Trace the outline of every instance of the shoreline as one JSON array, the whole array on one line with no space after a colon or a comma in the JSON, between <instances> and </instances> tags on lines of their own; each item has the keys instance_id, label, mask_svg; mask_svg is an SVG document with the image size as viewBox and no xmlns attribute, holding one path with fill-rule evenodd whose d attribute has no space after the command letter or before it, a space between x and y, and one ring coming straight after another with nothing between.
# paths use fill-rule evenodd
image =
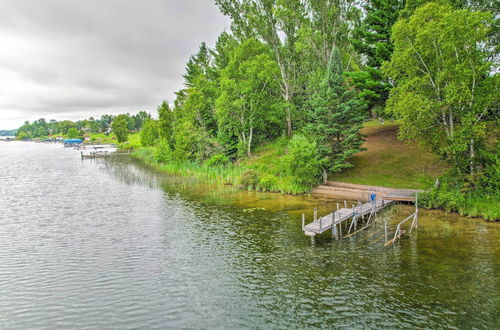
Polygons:
<instances>
[{"instance_id":1,"label":"shoreline","mask_svg":"<svg viewBox=\"0 0 500 330\"><path fill-rule=\"evenodd\" d=\"M239 187L238 178L235 174L240 174L244 172L244 168L240 168L239 165L232 165L230 169L224 169L223 167L213 168L193 163L178 163L160 164L156 162L151 154L147 155L141 154L141 150L137 150L129 154L142 163L163 173L170 175L187 178L192 178L202 183L208 183L226 186L230 185L240 190L244 190L294 196L301 195L308 196L316 196L334 200L344 199L353 201L366 199L371 188L384 195L390 192L403 190L421 193L426 193L422 190L412 189L402 189L378 186L361 185L344 182L335 181L335 183L353 187L363 187L366 188L362 190L354 188L352 190L355 194L329 193L331 194L314 193L323 185L319 185L301 193L293 193L281 191L276 191L264 190L260 187L246 188ZM428 207L423 203L420 207L427 210L443 211L446 214L453 213L466 218L475 219L481 219L487 222L500 222L500 216L495 219L489 219L479 215L475 216L468 214L462 214L458 211L448 210L441 208ZM188 166L183 169L183 164Z\"/></svg>"}]
</instances>

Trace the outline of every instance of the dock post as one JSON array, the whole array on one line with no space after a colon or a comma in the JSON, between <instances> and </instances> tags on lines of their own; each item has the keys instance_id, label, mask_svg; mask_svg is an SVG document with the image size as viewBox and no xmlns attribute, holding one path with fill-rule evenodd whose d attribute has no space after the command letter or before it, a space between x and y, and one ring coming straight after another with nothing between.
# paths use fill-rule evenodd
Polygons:
<instances>
[{"instance_id":1,"label":"dock post","mask_svg":"<svg viewBox=\"0 0 500 330\"><path fill-rule=\"evenodd\" d=\"M339 203L337 203L337 212L339 209Z\"/></svg>"},{"instance_id":2,"label":"dock post","mask_svg":"<svg viewBox=\"0 0 500 330\"><path fill-rule=\"evenodd\" d=\"M302 214L302 230L304 230L305 224L305 214Z\"/></svg>"},{"instance_id":3,"label":"dock post","mask_svg":"<svg viewBox=\"0 0 500 330\"><path fill-rule=\"evenodd\" d=\"M83 151L81 151L81 158L83 161Z\"/></svg>"},{"instance_id":4,"label":"dock post","mask_svg":"<svg viewBox=\"0 0 500 330\"><path fill-rule=\"evenodd\" d=\"M348 201L344 200L344 207L347 208L347 202Z\"/></svg>"},{"instance_id":5,"label":"dock post","mask_svg":"<svg viewBox=\"0 0 500 330\"><path fill-rule=\"evenodd\" d=\"M415 215L416 220L415 223L415 228L418 228L418 210L419 212L418 205L418 192L416 192L416 198L415 202L416 206Z\"/></svg>"},{"instance_id":6,"label":"dock post","mask_svg":"<svg viewBox=\"0 0 500 330\"><path fill-rule=\"evenodd\" d=\"M317 219L317 208L314 208L314 217L313 215L314 219L312 220L316 221Z\"/></svg>"},{"instance_id":7,"label":"dock post","mask_svg":"<svg viewBox=\"0 0 500 330\"><path fill-rule=\"evenodd\" d=\"M342 222L339 222L338 225L338 238L339 240L342 236Z\"/></svg>"},{"instance_id":8,"label":"dock post","mask_svg":"<svg viewBox=\"0 0 500 330\"><path fill-rule=\"evenodd\" d=\"M332 213L332 237L333 237L337 240L338 240L338 236L337 225L335 223L335 216L333 211Z\"/></svg>"},{"instance_id":9,"label":"dock post","mask_svg":"<svg viewBox=\"0 0 500 330\"><path fill-rule=\"evenodd\" d=\"M321 233L322 225L322 218L320 218L319 221L319 229Z\"/></svg>"}]
</instances>

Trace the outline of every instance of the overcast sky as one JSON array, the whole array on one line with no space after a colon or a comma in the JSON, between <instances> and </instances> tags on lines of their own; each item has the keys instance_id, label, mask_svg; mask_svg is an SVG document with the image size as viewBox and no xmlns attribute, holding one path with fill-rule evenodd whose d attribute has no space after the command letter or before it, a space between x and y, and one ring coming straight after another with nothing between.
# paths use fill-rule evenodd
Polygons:
<instances>
[{"instance_id":1,"label":"overcast sky","mask_svg":"<svg viewBox=\"0 0 500 330\"><path fill-rule=\"evenodd\" d=\"M153 113L162 100L173 101L175 91L182 87L182 76L188 57L195 52L202 40L213 46L219 33L229 29L229 20L221 15L212 0L0 0L0 129L18 128L26 119L32 121L41 117L60 120L65 119L75 120L91 117L99 117L105 113L135 113L142 109Z\"/></svg>"}]
</instances>

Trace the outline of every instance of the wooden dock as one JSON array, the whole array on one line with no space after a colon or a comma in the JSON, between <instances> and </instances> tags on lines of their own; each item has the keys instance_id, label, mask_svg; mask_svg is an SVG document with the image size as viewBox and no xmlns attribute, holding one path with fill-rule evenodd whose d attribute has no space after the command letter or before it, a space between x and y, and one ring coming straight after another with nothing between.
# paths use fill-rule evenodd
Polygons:
<instances>
[{"instance_id":1,"label":"wooden dock","mask_svg":"<svg viewBox=\"0 0 500 330\"><path fill-rule=\"evenodd\" d=\"M315 219L310 223L306 225L305 222L305 216L302 217L302 228L305 234L312 237L331 229L332 231L332 235L338 238L341 236L341 224L349 219L352 219L348 234L352 229L356 230L357 220L366 216L368 216L368 221L380 210L388 206L394 202L393 200L375 200L377 201L357 205L351 208L345 207L317 219L315 210Z\"/></svg>"},{"instance_id":2,"label":"wooden dock","mask_svg":"<svg viewBox=\"0 0 500 330\"><path fill-rule=\"evenodd\" d=\"M375 192L377 199L381 199L406 202L414 202L416 194L422 192L421 190L409 189L400 189L366 185L346 183L342 182L329 181L317 187L313 190L313 194L337 199L341 198L345 198L353 200L357 200L368 201L371 194Z\"/></svg>"}]
</instances>

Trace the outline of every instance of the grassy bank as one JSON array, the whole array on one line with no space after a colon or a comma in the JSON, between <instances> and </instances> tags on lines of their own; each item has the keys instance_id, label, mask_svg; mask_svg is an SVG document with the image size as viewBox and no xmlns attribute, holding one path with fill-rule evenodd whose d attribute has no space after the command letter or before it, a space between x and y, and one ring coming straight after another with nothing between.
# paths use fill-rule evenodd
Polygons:
<instances>
[{"instance_id":1,"label":"grassy bank","mask_svg":"<svg viewBox=\"0 0 500 330\"><path fill-rule=\"evenodd\" d=\"M456 212L463 216L476 217L480 217L490 221L500 221L500 196L496 195L480 194L476 193L476 194L465 195L456 190L433 189L433 190L420 195L421 205L426 208L433 209L440 209L449 212Z\"/></svg>"},{"instance_id":2,"label":"grassy bank","mask_svg":"<svg viewBox=\"0 0 500 330\"><path fill-rule=\"evenodd\" d=\"M330 179L337 181L360 184L398 188L425 189L431 187L435 180L447 170L447 164L431 153L426 152L417 146L405 144L397 139L397 132L400 125L396 122L387 122L383 124L377 121L370 121L365 124L362 133L367 136L363 146L367 150L354 155L351 162L354 166L346 171L332 175Z\"/></svg>"},{"instance_id":3,"label":"grassy bank","mask_svg":"<svg viewBox=\"0 0 500 330\"><path fill-rule=\"evenodd\" d=\"M301 194L309 192L312 187L298 184L291 178L283 175L281 163L281 159L285 154L287 139L281 139L277 141L256 149L254 153L254 156L234 163L230 163L223 165L210 166L194 162L186 161L181 162L173 161L163 164L158 163L155 157L156 148L140 148L133 152L132 155L147 164L168 174L177 176L193 178L201 182L213 183L238 186L243 189L294 194Z\"/></svg>"},{"instance_id":4,"label":"grassy bank","mask_svg":"<svg viewBox=\"0 0 500 330\"><path fill-rule=\"evenodd\" d=\"M431 154L423 151L419 148L406 145L397 139L398 123L382 124L378 122L372 121L366 123L363 132L367 137L364 146L367 150L354 156L352 160L354 167L338 174L331 174L330 179L346 182L400 188L409 188L422 189L430 187L434 181L446 168L446 164ZM246 189L296 194L309 192L313 187L301 185L294 182L293 178L288 177L283 174L283 158L286 153L288 139L282 138L271 143L255 148L252 157L242 159L233 164L229 164L222 166L209 166L192 162L179 162L173 161L166 164L159 164L155 159L156 148L139 148L132 154L137 158L169 174L195 178L201 181L242 186ZM242 184L242 175L251 171L253 175L252 182Z\"/></svg>"},{"instance_id":5,"label":"grassy bank","mask_svg":"<svg viewBox=\"0 0 500 330\"><path fill-rule=\"evenodd\" d=\"M432 154L424 151L416 146L406 145L397 139L397 131L399 126L397 122L383 124L372 121L366 123L363 132L367 137L364 146L366 150L354 156L352 160L353 167L341 173L330 174L329 179L344 182L398 188L425 189L432 187L436 179L448 169L447 164ZM187 161L181 162L172 161L166 164L159 164L155 159L156 148L138 148L132 155L145 163L168 174L197 180L203 182L237 186L244 189L295 194L309 193L313 187L296 184L292 178L285 176L282 168L283 158L286 154L288 139L283 138L255 149L252 157L246 158L224 165L210 166ZM498 196L464 196L443 200L445 195L433 196L429 193L429 197L424 205L429 208L457 212L464 216L481 217L487 220L498 220L500 216L500 201ZM139 142L131 142L132 146Z\"/></svg>"}]
</instances>

